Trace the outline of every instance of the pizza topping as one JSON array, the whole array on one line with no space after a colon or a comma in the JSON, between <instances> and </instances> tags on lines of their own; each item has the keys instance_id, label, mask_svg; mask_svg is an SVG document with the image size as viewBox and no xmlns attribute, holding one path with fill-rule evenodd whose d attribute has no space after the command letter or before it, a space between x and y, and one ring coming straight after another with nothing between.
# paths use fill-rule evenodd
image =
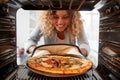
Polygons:
<instances>
[{"instance_id":1,"label":"pizza topping","mask_svg":"<svg viewBox=\"0 0 120 80\"><path fill-rule=\"evenodd\" d=\"M53 65L45 63L46 62L42 62L40 63L43 67L52 68L53 66Z\"/></svg>"},{"instance_id":2,"label":"pizza topping","mask_svg":"<svg viewBox=\"0 0 120 80\"><path fill-rule=\"evenodd\" d=\"M52 68L63 68L68 69L66 68L74 69L79 68L83 63L79 61L79 63L76 59L78 58L66 57L65 57L61 59L62 58L51 57L47 58L49 57L42 57L40 58L39 58L35 61L38 63L43 66L49 68L47 67ZM74 66L75 65L77 66Z\"/></svg>"},{"instance_id":3,"label":"pizza topping","mask_svg":"<svg viewBox=\"0 0 120 80\"><path fill-rule=\"evenodd\" d=\"M73 65L68 69L76 69L80 68L80 65Z\"/></svg>"},{"instance_id":4,"label":"pizza topping","mask_svg":"<svg viewBox=\"0 0 120 80\"><path fill-rule=\"evenodd\" d=\"M58 63L56 59L49 59L43 62L46 63L50 65L54 68L59 66L59 61Z\"/></svg>"},{"instance_id":5,"label":"pizza topping","mask_svg":"<svg viewBox=\"0 0 120 80\"><path fill-rule=\"evenodd\" d=\"M59 62L60 64L59 60L50 58L44 57L40 57L42 58L39 58L35 61L45 67L56 68L54 67L59 67Z\"/></svg>"},{"instance_id":6,"label":"pizza topping","mask_svg":"<svg viewBox=\"0 0 120 80\"><path fill-rule=\"evenodd\" d=\"M62 62L61 67L72 69L80 68L80 67L83 63L79 61L79 62L74 58L66 58L66 60ZM75 66L74 67L74 65L75 65Z\"/></svg>"},{"instance_id":7,"label":"pizza topping","mask_svg":"<svg viewBox=\"0 0 120 80\"><path fill-rule=\"evenodd\" d=\"M62 74L68 74L83 73L85 69L86 71L92 67L92 63L89 61L88 60L74 57L64 56L58 56L52 55L54 56L41 56L33 57L29 59L28 60L28 65L34 69L47 72Z\"/></svg>"}]
</instances>

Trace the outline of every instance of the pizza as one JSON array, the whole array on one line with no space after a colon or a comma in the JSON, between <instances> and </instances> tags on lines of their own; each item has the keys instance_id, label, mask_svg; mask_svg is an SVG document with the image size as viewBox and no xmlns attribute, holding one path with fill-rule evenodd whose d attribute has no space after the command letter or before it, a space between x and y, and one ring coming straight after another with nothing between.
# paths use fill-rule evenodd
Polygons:
<instances>
[{"instance_id":1,"label":"pizza","mask_svg":"<svg viewBox=\"0 0 120 80\"><path fill-rule=\"evenodd\" d=\"M70 56L54 55L45 55L43 56L36 56L32 57L27 60L27 66L32 69L37 71L48 72L46 73L60 74L64 74L62 75L67 74L81 74L86 72L92 68L92 62L88 60L81 58Z\"/></svg>"}]
</instances>

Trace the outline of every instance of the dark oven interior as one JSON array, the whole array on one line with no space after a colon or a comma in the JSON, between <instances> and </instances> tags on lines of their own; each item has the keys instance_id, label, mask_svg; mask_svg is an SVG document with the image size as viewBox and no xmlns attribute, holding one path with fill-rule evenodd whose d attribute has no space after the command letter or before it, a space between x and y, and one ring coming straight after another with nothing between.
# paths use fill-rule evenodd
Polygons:
<instances>
[{"instance_id":1,"label":"dark oven interior","mask_svg":"<svg viewBox=\"0 0 120 80\"><path fill-rule=\"evenodd\" d=\"M82 10L89 11L94 9L94 8L98 10L100 14L99 36L99 52L98 67L94 70L85 74L72 77L63 78L62 79L69 80L114 80L118 80L120 77L120 32L120 0L1 0L0 3L0 80L5 80L3 79L10 80L17 80L15 79L22 80L31 80L35 79L46 80L50 79L50 80L54 79L55 80L61 79L61 78L52 78L38 75L31 72L24 66L18 66L16 62L16 17L16 13L19 8L22 8L26 10L50 10L48 9L55 10L63 10L61 9L68 10ZM92 74L92 78L90 77Z\"/></svg>"}]
</instances>

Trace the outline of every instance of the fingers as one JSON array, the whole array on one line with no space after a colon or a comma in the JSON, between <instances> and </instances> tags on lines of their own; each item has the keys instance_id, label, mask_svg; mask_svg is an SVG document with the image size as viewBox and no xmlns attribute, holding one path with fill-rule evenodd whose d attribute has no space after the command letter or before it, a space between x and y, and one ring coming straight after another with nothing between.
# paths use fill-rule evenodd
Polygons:
<instances>
[{"instance_id":1,"label":"fingers","mask_svg":"<svg viewBox=\"0 0 120 80\"><path fill-rule=\"evenodd\" d=\"M86 58L87 54L88 56L87 51L85 48L80 48L80 49L82 53Z\"/></svg>"}]
</instances>

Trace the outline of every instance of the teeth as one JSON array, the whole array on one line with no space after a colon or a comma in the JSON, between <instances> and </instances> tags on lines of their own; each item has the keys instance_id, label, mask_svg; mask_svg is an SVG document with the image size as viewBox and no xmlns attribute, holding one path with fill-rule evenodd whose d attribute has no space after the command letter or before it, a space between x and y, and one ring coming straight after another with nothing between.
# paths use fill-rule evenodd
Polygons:
<instances>
[{"instance_id":1,"label":"teeth","mask_svg":"<svg viewBox=\"0 0 120 80\"><path fill-rule=\"evenodd\" d=\"M58 27L63 27L63 25L59 25Z\"/></svg>"},{"instance_id":2,"label":"teeth","mask_svg":"<svg viewBox=\"0 0 120 80\"><path fill-rule=\"evenodd\" d=\"M63 26L63 24L58 24L58 26Z\"/></svg>"}]
</instances>

